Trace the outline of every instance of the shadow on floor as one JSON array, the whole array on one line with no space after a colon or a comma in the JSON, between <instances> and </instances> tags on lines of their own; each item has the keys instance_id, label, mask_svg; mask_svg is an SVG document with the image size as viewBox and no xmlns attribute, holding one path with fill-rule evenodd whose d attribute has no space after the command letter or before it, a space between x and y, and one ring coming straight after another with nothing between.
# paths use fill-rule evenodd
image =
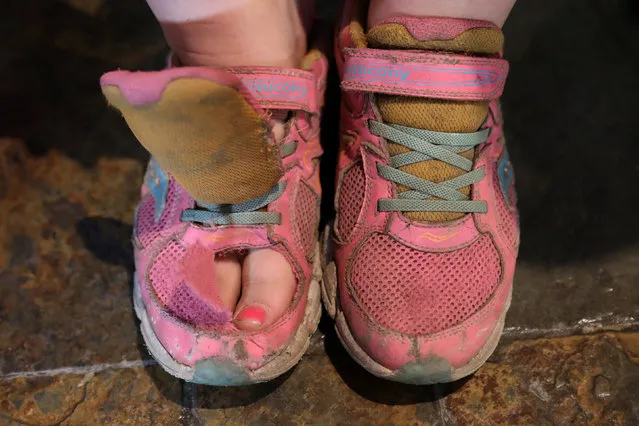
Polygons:
<instances>
[{"instance_id":1,"label":"shadow on floor","mask_svg":"<svg viewBox=\"0 0 639 426\"><path fill-rule=\"evenodd\" d=\"M133 248L131 242L132 226L116 219L103 217L87 217L80 220L76 223L76 230L78 234L82 239L85 247L101 260L108 263L125 267L127 272L131 278L131 284L134 268Z\"/></svg>"},{"instance_id":2,"label":"shadow on floor","mask_svg":"<svg viewBox=\"0 0 639 426\"><path fill-rule=\"evenodd\" d=\"M278 389L288 380L295 371L295 367L284 374L268 382L244 386L228 387L198 386L198 397L195 407L201 409L220 409L247 406L256 402L264 398Z\"/></svg>"}]
</instances>

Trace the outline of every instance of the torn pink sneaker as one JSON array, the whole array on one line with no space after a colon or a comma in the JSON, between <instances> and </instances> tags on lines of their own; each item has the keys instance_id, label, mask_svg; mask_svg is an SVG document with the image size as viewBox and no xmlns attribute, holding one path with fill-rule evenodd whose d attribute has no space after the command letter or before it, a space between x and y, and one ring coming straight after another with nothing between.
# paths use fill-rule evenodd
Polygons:
<instances>
[{"instance_id":1,"label":"torn pink sneaker","mask_svg":"<svg viewBox=\"0 0 639 426\"><path fill-rule=\"evenodd\" d=\"M332 262L325 267L323 290L324 304L335 319L338 335L351 355L370 372L382 378L413 384L427 384L454 381L475 372L496 348L509 304L519 241L518 220L512 169L504 143L499 101L509 66L501 57L503 37L499 28L487 22L458 19L401 17L387 20L365 32L356 19L346 25L337 40L337 58L343 89L341 122L342 134L337 170L336 219L333 228Z\"/></svg>"},{"instance_id":2,"label":"torn pink sneaker","mask_svg":"<svg viewBox=\"0 0 639 426\"><path fill-rule=\"evenodd\" d=\"M105 74L101 80L102 90L111 105L120 110L135 135L152 155L142 188L142 199L136 212L133 237L136 264L134 302L145 342L151 354L168 373L190 382L222 386L250 384L269 380L291 369L303 355L317 326L321 311L319 281L321 276L317 232L321 191L319 181L319 115L322 104L327 67L326 59L317 51L312 51L303 59L303 70L265 67L237 68L226 70L196 67L178 67L156 72L137 72L117 71ZM268 248L278 251L288 260L297 278L297 288L290 307L274 324L258 331L241 331L232 323L232 314L220 301L215 278L215 257L259 248ZM274 139L271 115L287 116L284 138Z\"/></svg>"}]
</instances>

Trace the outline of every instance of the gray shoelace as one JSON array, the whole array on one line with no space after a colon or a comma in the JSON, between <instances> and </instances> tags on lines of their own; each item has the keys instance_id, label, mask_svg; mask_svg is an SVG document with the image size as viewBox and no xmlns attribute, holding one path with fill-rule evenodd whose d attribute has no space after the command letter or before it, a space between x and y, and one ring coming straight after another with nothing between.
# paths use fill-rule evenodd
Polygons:
<instances>
[{"instance_id":1,"label":"gray shoelace","mask_svg":"<svg viewBox=\"0 0 639 426\"><path fill-rule=\"evenodd\" d=\"M198 208L194 209L188 209L182 212L180 221L187 222L201 223L209 225L246 225L281 224L281 215L276 212L271 212L259 211L280 197L286 188L286 182L280 182L265 195L256 199L247 201L239 204L208 204L198 203ZM280 146L280 151L283 158L290 156L295 152L297 145L296 141L295 142L285 143Z\"/></svg>"},{"instance_id":2,"label":"gray shoelace","mask_svg":"<svg viewBox=\"0 0 639 426\"><path fill-rule=\"evenodd\" d=\"M371 120L368 125L371 133L408 148L410 151L390 157L390 166L377 163L378 174L387 180L411 189L398 194L396 199L381 199L378 203L378 211L423 212L435 212L486 213L487 206L485 201L470 200L460 189L478 182L484 177L484 168L472 170L473 162L458 154L473 148L486 141L489 133L489 128L472 133L447 133L430 131L392 124L387 124ZM438 183L429 181L399 170L400 167L432 159L438 160L468 172L455 178ZM426 199L433 197L439 199Z\"/></svg>"}]
</instances>

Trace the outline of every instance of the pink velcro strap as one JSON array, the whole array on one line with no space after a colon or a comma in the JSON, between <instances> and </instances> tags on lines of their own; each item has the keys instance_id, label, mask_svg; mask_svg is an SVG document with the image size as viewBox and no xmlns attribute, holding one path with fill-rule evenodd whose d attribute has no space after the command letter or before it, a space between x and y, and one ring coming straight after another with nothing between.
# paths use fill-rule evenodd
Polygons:
<instances>
[{"instance_id":1,"label":"pink velcro strap","mask_svg":"<svg viewBox=\"0 0 639 426\"><path fill-rule=\"evenodd\" d=\"M342 89L349 90L456 100L490 100L498 98L502 93L509 67L508 62L502 59L472 57L460 55L429 52L410 52L370 49L357 49L347 48L345 52L345 65Z\"/></svg>"},{"instance_id":2,"label":"pink velcro strap","mask_svg":"<svg viewBox=\"0 0 639 426\"><path fill-rule=\"evenodd\" d=\"M302 110L311 113L317 112L318 108L316 79L313 73L301 70L269 67L238 67L227 70L240 78L259 106L265 109L283 109Z\"/></svg>"}]
</instances>

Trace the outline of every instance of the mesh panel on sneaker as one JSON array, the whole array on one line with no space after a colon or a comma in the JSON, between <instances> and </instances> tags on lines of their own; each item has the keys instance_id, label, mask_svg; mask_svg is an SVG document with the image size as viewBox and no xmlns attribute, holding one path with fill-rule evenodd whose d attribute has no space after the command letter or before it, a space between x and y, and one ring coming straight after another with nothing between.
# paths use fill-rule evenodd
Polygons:
<instances>
[{"instance_id":1,"label":"mesh panel on sneaker","mask_svg":"<svg viewBox=\"0 0 639 426\"><path fill-rule=\"evenodd\" d=\"M150 282L159 300L168 312L193 325L203 328L208 328L224 324L230 320L230 313L213 308L200 299L184 281L176 269L187 252L177 241L170 241L161 251L156 258L149 274Z\"/></svg>"},{"instance_id":2,"label":"mesh panel on sneaker","mask_svg":"<svg viewBox=\"0 0 639 426\"><path fill-rule=\"evenodd\" d=\"M295 231L296 238L300 243L304 253L308 255L314 250L317 239L317 231L316 227L318 212L318 198L313 191L307 184L300 182L295 201L295 219L293 222L293 227Z\"/></svg>"},{"instance_id":3,"label":"mesh panel on sneaker","mask_svg":"<svg viewBox=\"0 0 639 426\"><path fill-rule=\"evenodd\" d=\"M510 210L506 203L498 178L496 171L493 180L493 188L495 195L497 211L497 226L498 230L506 240L511 247L515 246L517 242L518 221L516 212ZM514 198L514 194L509 193L515 190L509 187L509 192L508 197Z\"/></svg>"},{"instance_id":4,"label":"mesh panel on sneaker","mask_svg":"<svg viewBox=\"0 0 639 426\"><path fill-rule=\"evenodd\" d=\"M152 194L148 193L142 200L138 209L135 222L135 233L142 247L146 247L165 230L169 228L172 221L174 221L176 214L180 213L176 211L179 203L177 202L178 194L175 183L169 182L164 210L160 219L156 223L154 218L155 210L155 200Z\"/></svg>"},{"instance_id":5,"label":"mesh panel on sneaker","mask_svg":"<svg viewBox=\"0 0 639 426\"><path fill-rule=\"evenodd\" d=\"M342 239L348 239L357 221L364 201L365 185L365 175L361 161L356 163L347 170L343 176L338 201L338 229Z\"/></svg>"},{"instance_id":6,"label":"mesh panel on sneaker","mask_svg":"<svg viewBox=\"0 0 639 426\"><path fill-rule=\"evenodd\" d=\"M482 236L470 246L447 253L432 253L422 252L403 245L387 235L373 234L360 250L352 266L350 277L356 293L364 308L379 324L389 329L408 334L427 334L439 332L463 322L484 305L498 285L501 275L501 265L499 256L489 235Z\"/></svg>"}]
</instances>

